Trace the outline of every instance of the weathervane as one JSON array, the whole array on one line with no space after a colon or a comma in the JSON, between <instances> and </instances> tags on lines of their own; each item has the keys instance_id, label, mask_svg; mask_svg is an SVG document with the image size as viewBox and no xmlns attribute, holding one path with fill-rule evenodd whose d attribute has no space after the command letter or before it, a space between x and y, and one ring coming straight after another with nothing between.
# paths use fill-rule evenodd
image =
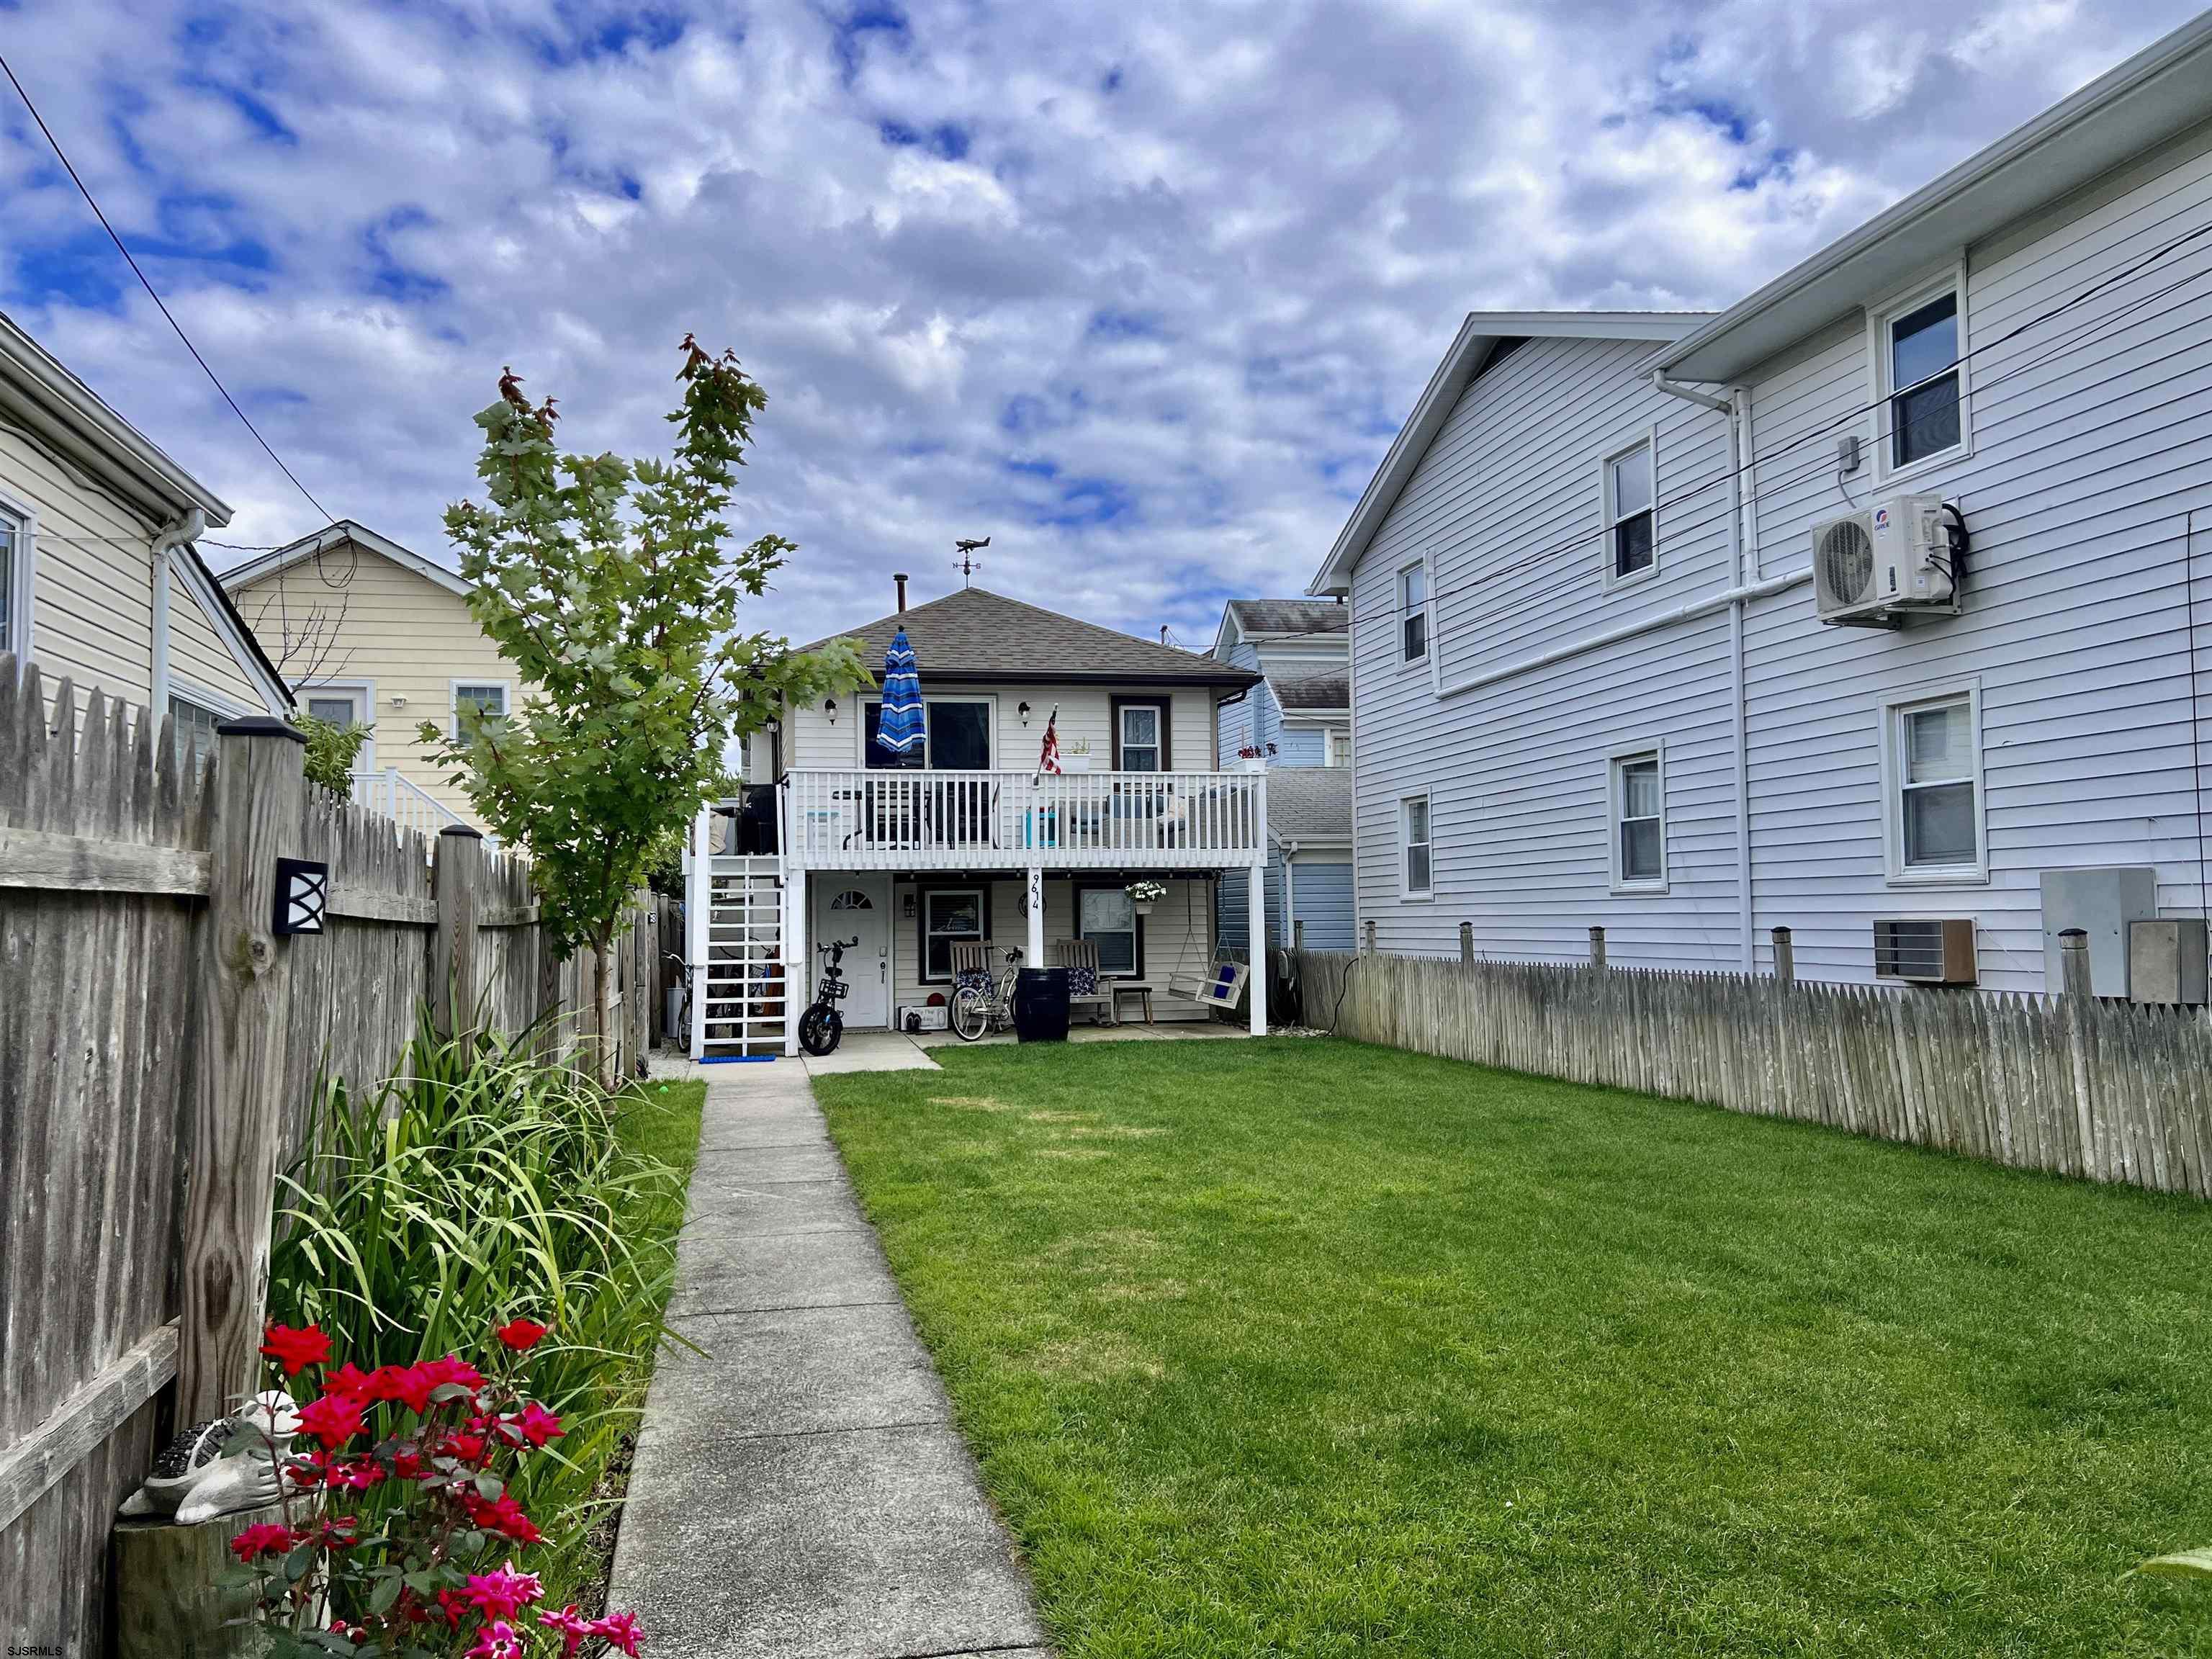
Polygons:
<instances>
[{"instance_id":1,"label":"weathervane","mask_svg":"<svg viewBox=\"0 0 2212 1659\"><path fill-rule=\"evenodd\" d=\"M990 538L987 537L980 539L961 539L956 541L956 549L962 556L962 569L964 588L972 576L974 562L973 556L975 552L990 545Z\"/></svg>"}]
</instances>

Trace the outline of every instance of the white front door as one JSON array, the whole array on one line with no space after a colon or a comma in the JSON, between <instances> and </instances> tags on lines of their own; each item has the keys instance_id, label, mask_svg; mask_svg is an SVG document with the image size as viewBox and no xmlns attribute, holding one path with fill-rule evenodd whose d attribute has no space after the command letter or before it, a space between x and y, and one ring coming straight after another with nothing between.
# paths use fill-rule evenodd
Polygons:
<instances>
[{"instance_id":1,"label":"white front door","mask_svg":"<svg viewBox=\"0 0 2212 1659\"><path fill-rule=\"evenodd\" d=\"M809 881L813 889L812 944L858 939L846 950L842 966L851 991L842 1009L846 1025L857 1028L888 1027L891 1015L889 878L885 875L860 876L830 872L812 874Z\"/></svg>"}]
</instances>

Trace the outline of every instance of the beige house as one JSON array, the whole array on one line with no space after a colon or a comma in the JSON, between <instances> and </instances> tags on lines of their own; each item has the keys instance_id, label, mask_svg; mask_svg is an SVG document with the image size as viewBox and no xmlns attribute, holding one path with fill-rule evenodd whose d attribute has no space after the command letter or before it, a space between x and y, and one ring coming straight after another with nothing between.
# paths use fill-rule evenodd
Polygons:
<instances>
[{"instance_id":1,"label":"beige house","mask_svg":"<svg viewBox=\"0 0 2212 1659\"><path fill-rule=\"evenodd\" d=\"M451 732L466 708L506 714L518 696L514 669L478 628L467 610L468 584L451 570L359 524L343 521L224 572L222 584L258 632L281 646L295 691L304 711L343 725L368 726L371 737L356 763L355 799L429 833L456 822L483 829L464 793L447 782L418 735L425 720Z\"/></svg>"},{"instance_id":2,"label":"beige house","mask_svg":"<svg viewBox=\"0 0 2212 1659\"><path fill-rule=\"evenodd\" d=\"M287 714L292 699L280 673L201 559L196 539L229 521L229 507L155 446L14 323L0 316L0 651L39 665L49 699L62 681L173 716L183 738L204 749L219 720L243 715Z\"/></svg>"}]
</instances>

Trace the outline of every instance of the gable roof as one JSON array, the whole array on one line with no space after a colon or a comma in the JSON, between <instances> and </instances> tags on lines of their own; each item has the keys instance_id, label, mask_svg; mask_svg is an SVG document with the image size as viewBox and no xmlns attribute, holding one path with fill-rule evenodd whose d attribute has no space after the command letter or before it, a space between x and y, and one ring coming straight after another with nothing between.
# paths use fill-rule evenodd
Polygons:
<instances>
[{"instance_id":1,"label":"gable roof","mask_svg":"<svg viewBox=\"0 0 2212 1659\"><path fill-rule=\"evenodd\" d=\"M315 556L348 543L374 554L459 597L466 598L471 586L457 574L352 520L339 520L317 532L230 568L221 574L224 586L232 591L280 572Z\"/></svg>"},{"instance_id":2,"label":"gable roof","mask_svg":"<svg viewBox=\"0 0 2212 1659\"><path fill-rule=\"evenodd\" d=\"M1279 706L1285 713L1304 712L1347 711L1350 707L1350 678L1348 670L1339 670L1293 678L1277 679L1271 677L1269 684Z\"/></svg>"},{"instance_id":3,"label":"gable roof","mask_svg":"<svg viewBox=\"0 0 2212 1659\"><path fill-rule=\"evenodd\" d=\"M158 522L178 519L197 507L216 527L228 524L232 509L141 433L12 320L0 313L0 402L4 402L36 435L137 512Z\"/></svg>"},{"instance_id":4,"label":"gable roof","mask_svg":"<svg viewBox=\"0 0 2212 1659\"><path fill-rule=\"evenodd\" d=\"M1309 595L1347 592L1351 573L1461 397L1505 341L1533 338L1573 338L1673 342L1710 319L1709 312L1480 312L1469 313L1309 586Z\"/></svg>"},{"instance_id":5,"label":"gable roof","mask_svg":"<svg viewBox=\"0 0 2212 1659\"><path fill-rule=\"evenodd\" d=\"M1226 608L1247 636L1267 635L1313 635L1348 631L1349 607L1330 599L1301 599L1230 600Z\"/></svg>"},{"instance_id":6,"label":"gable roof","mask_svg":"<svg viewBox=\"0 0 2212 1659\"><path fill-rule=\"evenodd\" d=\"M979 587L969 587L829 637L858 639L872 671L880 678L883 657L899 627L905 627L927 691L932 679L971 682L1056 682L1249 686L1260 679L1256 673L1224 665L1217 659L1139 638L1018 601ZM827 637L803 647L811 650L830 642Z\"/></svg>"},{"instance_id":7,"label":"gable roof","mask_svg":"<svg viewBox=\"0 0 2212 1659\"><path fill-rule=\"evenodd\" d=\"M1267 773L1267 827L1272 838L1279 842L1351 840L1352 823L1352 769L1348 767L1271 767Z\"/></svg>"},{"instance_id":8,"label":"gable roof","mask_svg":"<svg viewBox=\"0 0 2212 1659\"><path fill-rule=\"evenodd\" d=\"M2203 123L2212 108L2212 12L2174 31L1680 338L1656 360L1671 375L1711 382L1724 382L1932 267L1957 258L1960 251L2048 203L2053 203L2131 158Z\"/></svg>"}]
</instances>

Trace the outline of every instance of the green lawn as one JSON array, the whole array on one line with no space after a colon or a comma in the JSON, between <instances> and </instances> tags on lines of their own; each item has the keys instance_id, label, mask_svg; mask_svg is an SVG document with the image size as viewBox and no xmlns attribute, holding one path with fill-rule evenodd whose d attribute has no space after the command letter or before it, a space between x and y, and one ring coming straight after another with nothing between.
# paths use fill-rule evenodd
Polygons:
<instances>
[{"instance_id":1,"label":"green lawn","mask_svg":"<svg viewBox=\"0 0 2212 1659\"><path fill-rule=\"evenodd\" d=\"M2146 1554L2212 1540L2212 1211L2198 1204L2020 1175L1826 1131L1329 1041L938 1050L945 1071L830 1076L815 1088L1068 1659L1246 1655L1733 1654L2212 1654L2212 1595L2122 1574Z\"/></svg>"}]
</instances>

